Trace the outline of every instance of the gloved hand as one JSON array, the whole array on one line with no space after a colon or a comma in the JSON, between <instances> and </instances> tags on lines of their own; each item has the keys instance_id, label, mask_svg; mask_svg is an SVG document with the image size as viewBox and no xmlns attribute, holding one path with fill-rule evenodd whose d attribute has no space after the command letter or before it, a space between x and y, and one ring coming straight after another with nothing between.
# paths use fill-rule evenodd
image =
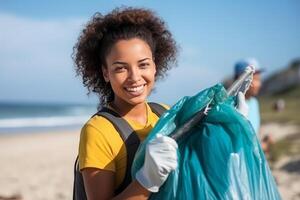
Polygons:
<instances>
[{"instance_id":1,"label":"gloved hand","mask_svg":"<svg viewBox=\"0 0 300 200\"><path fill-rule=\"evenodd\" d=\"M169 137L161 135L162 134L157 134L155 138L147 144L146 148L144 165L136 174L136 180L146 189L151 192L158 192L160 186L164 183L168 176L171 171L177 168L177 150L178 146L175 140Z\"/></svg>"},{"instance_id":2,"label":"gloved hand","mask_svg":"<svg viewBox=\"0 0 300 200\"><path fill-rule=\"evenodd\" d=\"M248 117L249 109L249 108L245 100L245 95L241 92L239 92L237 98L237 108L238 112L240 112L243 116L247 118Z\"/></svg>"}]
</instances>

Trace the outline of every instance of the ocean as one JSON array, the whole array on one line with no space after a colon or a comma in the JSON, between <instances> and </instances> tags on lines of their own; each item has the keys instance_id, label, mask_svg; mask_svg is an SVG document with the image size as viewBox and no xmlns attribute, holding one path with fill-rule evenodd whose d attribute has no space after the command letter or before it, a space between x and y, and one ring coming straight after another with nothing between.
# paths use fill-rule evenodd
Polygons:
<instances>
[{"instance_id":1,"label":"ocean","mask_svg":"<svg viewBox=\"0 0 300 200\"><path fill-rule=\"evenodd\" d=\"M61 130L79 128L95 113L97 112L97 105L82 105L60 104L46 104L14 103L0 103L0 134L7 133L20 133L33 132L55 130Z\"/></svg>"}]
</instances>

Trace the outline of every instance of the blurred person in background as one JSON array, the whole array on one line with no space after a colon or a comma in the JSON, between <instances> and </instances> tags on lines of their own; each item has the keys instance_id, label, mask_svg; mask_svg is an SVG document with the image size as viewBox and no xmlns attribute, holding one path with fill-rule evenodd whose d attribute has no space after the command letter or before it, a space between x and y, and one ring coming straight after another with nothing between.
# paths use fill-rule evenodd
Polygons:
<instances>
[{"instance_id":1,"label":"blurred person in background","mask_svg":"<svg viewBox=\"0 0 300 200\"><path fill-rule=\"evenodd\" d=\"M261 73L264 71L257 60L253 58L245 58L247 59L242 59L236 62L234 66L234 80L237 80L241 74L245 71L246 67L250 65L255 67L255 71L251 85L247 91L245 95L246 101L248 107L247 111L248 109L247 117L254 129L258 137L258 138L262 138L261 141L261 146L265 153L269 152L270 146L273 142L271 137L268 135L261 137L260 130L261 121L260 116L260 111L259 102L257 98L256 97L259 93L260 89L262 85L261 77Z\"/></svg>"}]
</instances>

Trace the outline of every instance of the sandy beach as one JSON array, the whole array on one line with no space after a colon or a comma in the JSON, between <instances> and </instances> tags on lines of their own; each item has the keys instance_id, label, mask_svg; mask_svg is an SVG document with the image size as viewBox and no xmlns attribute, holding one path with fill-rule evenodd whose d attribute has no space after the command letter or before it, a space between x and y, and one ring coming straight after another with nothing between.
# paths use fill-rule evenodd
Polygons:
<instances>
[{"instance_id":1,"label":"sandy beach","mask_svg":"<svg viewBox=\"0 0 300 200\"><path fill-rule=\"evenodd\" d=\"M15 199L30 200L57 200L72 199L73 171L73 164L76 156L80 130L74 130L74 131L27 134L0 135L0 157L1 161L0 180L0 200L9 197L15 197ZM284 158L273 168L273 173L277 181L282 198L286 200L293 200L300 199L300 157L295 157L291 158ZM268 124L263 126L264 132L271 132L276 135L276 139L281 138L285 135L293 134L299 130L297 127L289 125ZM287 163L292 163L294 167L293 170L288 170L283 166L287 166Z\"/></svg>"},{"instance_id":2,"label":"sandy beach","mask_svg":"<svg viewBox=\"0 0 300 200\"><path fill-rule=\"evenodd\" d=\"M0 157L1 161L0 182L0 197L5 197L20 196L20 199L29 200L51 200L70 199L72 198L73 164L76 157L79 137L79 130L73 130L75 131L40 133L36 134L0 135Z\"/></svg>"}]
</instances>

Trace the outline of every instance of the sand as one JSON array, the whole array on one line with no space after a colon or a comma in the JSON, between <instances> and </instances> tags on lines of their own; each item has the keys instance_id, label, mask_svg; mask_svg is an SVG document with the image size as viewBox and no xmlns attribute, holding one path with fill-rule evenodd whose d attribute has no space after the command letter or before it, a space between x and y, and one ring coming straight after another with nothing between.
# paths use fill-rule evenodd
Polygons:
<instances>
[{"instance_id":1,"label":"sand","mask_svg":"<svg viewBox=\"0 0 300 200\"><path fill-rule=\"evenodd\" d=\"M77 154L77 149L79 138L79 130L74 131L42 133L36 134L30 134L14 135L10 136L6 135L0 135L0 158L1 162L0 173L0 198L3 197L21 196L25 200L49 200L72 199L73 164Z\"/></svg>"},{"instance_id":2,"label":"sand","mask_svg":"<svg viewBox=\"0 0 300 200\"><path fill-rule=\"evenodd\" d=\"M272 168L272 173L275 178L278 188L283 200L300 200L300 155L296 155L294 156L284 157L279 160ZM271 135L274 141L277 141L291 135L300 134L300 127L296 125L290 124L267 123L269 124L264 124L261 128L262 135L268 134Z\"/></svg>"},{"instance_id":3,"label":"sand","mask_svg":"<svg viewBox=\"0 0 300 200\"><path fill-rule=\"evenodd\" d=\"M30 134L6 135L0 135L0 158L1 162L0 166L0 200L2 200L1 197L17 197L14 199L31 200L57 200L72 199L73 173L73 166L77 153L79 137L79 130L63 132L54 132ZM277 181L281 195L284 200L293 200L300 199L300 155L299 157L285 158L279 162L274 168L273 173ZM287 135L295 133L300 128L290 125L267 124L262 127L263 132L272 133L276 140L284 137ZM292 164L292 170L288 170L284 168L288 163Z\"/></svg>"},{"instance_id":4,"label":"sand","mask_svg":"<svg viewBox=\"0 0 300 200\"><path fill-rule=\"evenodd\" d=\"M300 198L300 154L299 156L291 157L286 157L281 159L272 170L274 170L272 172L278 185L279 191L282 197L282 199L286 200L299 200Z\"/></svg>"},{"instance_id":5,"label":"sand","mask_svg":"<svg viewBox=\"0 0 300 200\"><path fill-rule=\"evenodd\" d=\"M272 123L262 124L260 131L262 137L266 135L271 135L275 142L276 141L277 141L284 138L285 137L295 134L300 133L300 127L296 125L292 124L286 124Z\"/></svg>"}]
</instances>

